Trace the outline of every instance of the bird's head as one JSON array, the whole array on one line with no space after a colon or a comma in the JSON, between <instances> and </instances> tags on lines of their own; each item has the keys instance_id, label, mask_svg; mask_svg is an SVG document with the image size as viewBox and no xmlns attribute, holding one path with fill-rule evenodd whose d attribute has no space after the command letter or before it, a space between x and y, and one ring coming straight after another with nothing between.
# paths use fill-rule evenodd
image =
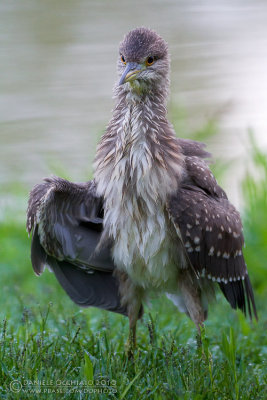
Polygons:
<instances>
[{"instance_id":1,"label":"bird's head","mask_svg":"<svg viewBox=\"0 0 267 400\"><path fill-rule=\"evenodd\" d=\"M169 64L168 45L156 32L146 28L138 28L129 32L124 38L120 45L119 51L118 68L119 78L120 76L119 85L125 85L125 88L129 90L140 90L143 92L147 90L155 89L163 85L168 86ZM124 84L129 83L128 86Z\"/></svg>"}]
</instances>

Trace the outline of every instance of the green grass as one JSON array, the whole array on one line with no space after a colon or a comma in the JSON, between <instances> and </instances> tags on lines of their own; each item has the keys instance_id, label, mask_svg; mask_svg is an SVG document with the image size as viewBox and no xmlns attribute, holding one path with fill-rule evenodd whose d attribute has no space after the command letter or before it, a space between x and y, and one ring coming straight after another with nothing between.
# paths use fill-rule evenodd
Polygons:
<instances>
[{"instance_id":1,"label":"green grass","mask_svg":"<svg viewBox=\"0 0 267 400\"><path fill-rule=\"evenodd\" d=\"M265 156L254 147L253 158L259 172L257 181L248 175L243 183L246 205L244 212L246 247L245 252L249 270L255 289L260 322L250 322L239 312L232 310L220 293L217 302L211 307L208 321L202 335L202 347L198 349L195 329L192 323L185 315L179 314L174 306L165 298L153 299L138 327L138 347L134 362L126 360L124 348L128 333L128 322L125 317L95 309L80 309L73 304L58 285L53 275L46 270L40 279L34 276L30 262L30 242L26 234L21 215L10 215L2 220L0 227L0 262L1 284L0 307L0 399L85 399L212 399L267 399L267 341L266 337L267 321L265 300L267 293L266 275L267 243L266 221L267 217L267 165ZM96 383L101 379L97 389L111 393L88 393L94 386L81 387L81 382ZM14 388L25 384L19 392L12 391L10 384L15 380ZM25 204L26 198L23 193L18 201ZM52 383L49 388L39 383ZM59 393L47 394L48 389ZM37 380L35 387L29 383Z\"/></svg>"}]
</instances>

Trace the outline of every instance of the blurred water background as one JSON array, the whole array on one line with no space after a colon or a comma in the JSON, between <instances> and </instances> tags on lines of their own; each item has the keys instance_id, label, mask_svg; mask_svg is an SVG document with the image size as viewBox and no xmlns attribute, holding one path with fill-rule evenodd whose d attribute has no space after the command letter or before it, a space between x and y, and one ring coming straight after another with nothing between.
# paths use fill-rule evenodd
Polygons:
<instances>
[{"instance_id":1,"label":"blurred water background","mask_svg":"<svg viewBox=\"0 0 267 400\"><path fill-rule=\"evenodd\" d=\"M0 58L1 81L0 102L0 182L2 199L9 185L19 184L27 189L51 173L65 175L76 181L87 180L91 175L96 145L110 118L113 104L112 89L116 78L116 64L118 45L126 31L138 26L147 26L156 30L168 41L172 59L171 88L169 114L179 136L186 137L202 128L209 121L217 121L218 135L208 138L208 147L214 155L230 165L224 185L236 205L240 204L240 181L247 168L249 145L247 132L250 126L254 131L256 139L262 149L267 147L267 0L196 1L178 0L114 0L110 1L104 0L20 0L1 0L0 5Z\"/></svg>"}]
</instances>

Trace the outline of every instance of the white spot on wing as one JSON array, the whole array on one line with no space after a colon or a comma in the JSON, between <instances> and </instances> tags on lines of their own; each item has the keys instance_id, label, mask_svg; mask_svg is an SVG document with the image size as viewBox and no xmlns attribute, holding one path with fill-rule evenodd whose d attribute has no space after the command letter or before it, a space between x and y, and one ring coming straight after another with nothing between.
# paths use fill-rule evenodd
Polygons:
<instances>
[{"instance_id":1,"label":"white spot on wing","mask_svg":"<svg viewBox=\"0 0 267 400\"><path fill-rule=\"evenodd\" d=\"M211 256L215 255L214 254L214 247L212 246L209 251L208 255Z\"/></svg>"}]
</instances>

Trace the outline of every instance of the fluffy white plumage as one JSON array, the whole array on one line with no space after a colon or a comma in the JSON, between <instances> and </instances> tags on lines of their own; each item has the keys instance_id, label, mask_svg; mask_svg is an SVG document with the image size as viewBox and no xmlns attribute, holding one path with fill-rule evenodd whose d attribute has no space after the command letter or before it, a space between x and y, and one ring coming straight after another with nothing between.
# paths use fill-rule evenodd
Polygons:
<instances>
[{"instance_id":1,"label":"fluffy white plumage","mask_svg":"<svg viewBox=\"0 0 267 400\"><path fill-rule=\"evenodd\" d=\"M168 194L176 189L173 185L172 178L163 167L155 165L153 156L147 142L147 137L150 133L149 126L156 117L153 113L151 105L145 106L135 92L133 96L128 95L125 107L121 112L122 116L117 131L117 144L114 159L110 164L109 180L107 185L107 169L100 171L96 170L97 193L105 198L105 208L104 227L110 237L114 239L113 254L114 261L118 269L124 271L129 275L133 282L144 288L159 288L170 291L177 290L177 283L179 267L183 267L185 260L181 257L183 253L177 244L177 236L171 223L165 205ZM148 213L143 213L138 204L141 200L147 205ZM180 165L176 165L177 175L182 173ZM125 173L127 167L129 173Z\"/></svg>"}]
</instances>

